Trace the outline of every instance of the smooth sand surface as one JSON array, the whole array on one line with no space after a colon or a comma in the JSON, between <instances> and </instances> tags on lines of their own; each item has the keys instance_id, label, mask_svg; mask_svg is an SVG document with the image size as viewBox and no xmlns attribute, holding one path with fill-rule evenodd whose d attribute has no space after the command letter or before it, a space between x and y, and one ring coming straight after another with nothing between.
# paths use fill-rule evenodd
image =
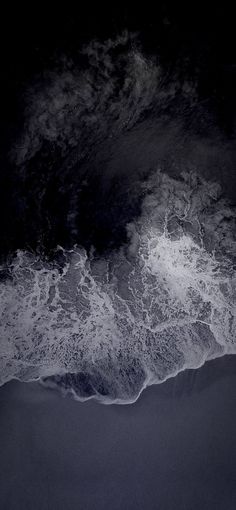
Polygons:
<instances>
[{"instance_id":1,"label":"smooth sand surface","mask_svg":"<svg viewBox=\"0 0 236 510\"><path fill-rule=\"evenodd\" d=\"M61 397L59 393L45 389L36 383L26 384L11 382L0 389L0 510L101 510L214 510L236 510L236 357L227 356L210 362L197 371L187 371L161 385L148 388L134 405L115 405L105 406L92 401L81 403Z\"/></svg>"}]
</instances>

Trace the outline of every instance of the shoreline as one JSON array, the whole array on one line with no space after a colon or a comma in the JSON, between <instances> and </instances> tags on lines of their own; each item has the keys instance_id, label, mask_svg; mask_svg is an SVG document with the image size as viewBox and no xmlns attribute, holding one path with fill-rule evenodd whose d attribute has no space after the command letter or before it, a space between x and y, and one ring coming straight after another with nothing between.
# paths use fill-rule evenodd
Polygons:
<instances>
[{"instance_id":1,"label":"shoreline","mask_svg":"<svg viewBox=\"0 0 236 510\"><path fill-rule=\"evenodd\" d=\"M112 401L108 400L99 394L86 397L80 397L74 392L73 388L71 389L60 388L57 384L50 381L45 383L42 378L39 378L26 381L22 381L16 377L9 380L0 385L0 391L7 385L17 383L25 385L31 384L40 386L46 390L52 391L63 398L67 398L76 402L85 403L90 401L107 406L114 405L123 406L133 405L144 395L142 394L153 387L157 387L169 384L176 379L180 380L188 376L189 373L193 373L194 378L194 372L202 371L207 364L205 371L208 370L208 366L217 363L218 365L218 360L226 358L224 362L222 360L221 366L222 376L228 374L228 369L236 372L236 358L235 354L229 353L222 354L224 355L214 357L214 358L205 360L200 366L188 368L190 367L183 368L177 372L167 376L164 380L155 382L146 382L136 397L132 400L123 401L119 399L116 399ZM234 360L235 362L235 368L234 365Z\"/></svg>"}]
</instances>

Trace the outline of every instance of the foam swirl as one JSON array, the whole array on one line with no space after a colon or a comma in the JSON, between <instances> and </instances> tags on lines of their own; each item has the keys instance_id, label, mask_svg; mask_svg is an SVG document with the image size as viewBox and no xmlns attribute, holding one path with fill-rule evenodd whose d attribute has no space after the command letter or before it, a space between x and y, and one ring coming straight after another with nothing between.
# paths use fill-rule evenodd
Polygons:
<instances>
[{"instance_id":1,"label":"foam swirl","mask_svg":"<svg viewBox=\"0 0 236 510\"><path fill-rule=\"evenodd\" d=\"M20 250L8 270L9 276L2 280L0 287L1 315L1 384L15 377L25 381L41 378L46 385L59 387L81 399L94 397L106 403L115 402L124 403L134 401L145 386L162 381L186 368L197 368L208 359L236 352L236 279L234 262L235 250L235 213L220 196L220 187L190 173L182 174L179 179L174 179L157 170L144 185L144 197L141 216L127 227L130 242L119 250L113 251L109 257L98 258L78 247L68 251L62 250L64 263L59 265Z\"/></svg>"}]
</instances>

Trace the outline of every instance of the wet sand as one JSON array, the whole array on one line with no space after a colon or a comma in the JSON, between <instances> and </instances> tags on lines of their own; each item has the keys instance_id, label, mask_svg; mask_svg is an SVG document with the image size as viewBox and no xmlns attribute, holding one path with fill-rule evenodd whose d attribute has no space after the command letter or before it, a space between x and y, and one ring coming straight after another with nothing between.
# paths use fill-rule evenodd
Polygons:
<instances>
[{"instance_id":1,"label":"wet sand","mask_svg":"<svg viewBox=\"0 0 236 510\"><path fill-rule=\"evenodd\" d=\"M161 385L148 388L134 405L113 405L105 406L92 401L81 403L62 397L56 392L45 389L36 383L24 384L13 381L0 389L0 506L1 510L81 510L185 510L234 510L236 506L236 357L228 356L209 362L199 370L185 372Z\"/></svg>"}]
</instances>

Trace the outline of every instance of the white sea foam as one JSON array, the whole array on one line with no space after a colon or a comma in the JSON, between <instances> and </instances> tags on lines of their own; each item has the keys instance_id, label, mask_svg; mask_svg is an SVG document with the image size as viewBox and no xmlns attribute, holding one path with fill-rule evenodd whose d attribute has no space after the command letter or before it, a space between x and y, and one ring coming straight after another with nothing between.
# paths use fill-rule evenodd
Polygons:
<instances>
[{"instance_id":1,"label":"white sea foam","mask_svg":"<svg viewBox=\"0 0 236 510\"><path fill-rule=\"evenodd\" d=\"M138 219L127 226L129 243L118 251L113 252L108 258L98 259L78 247L64 253L65 263L63 267L41 260L36 256L20 250L11 265L10 276L0 286L1 320L0 328L1 342L1 384L15 377L25 381L44 377L44 384L60 387L80 399L95 397L105 402L130 402L135 400L145 386L162 381L186 368L200 367L206 360L236 351L236 276L234 266L235 244L235 215L225 201L219 198L219 188L216 184L207 182L193 174L183 174L177 181L157 170L145 184L142 214Z\"/></svg>"}]
</instances>

